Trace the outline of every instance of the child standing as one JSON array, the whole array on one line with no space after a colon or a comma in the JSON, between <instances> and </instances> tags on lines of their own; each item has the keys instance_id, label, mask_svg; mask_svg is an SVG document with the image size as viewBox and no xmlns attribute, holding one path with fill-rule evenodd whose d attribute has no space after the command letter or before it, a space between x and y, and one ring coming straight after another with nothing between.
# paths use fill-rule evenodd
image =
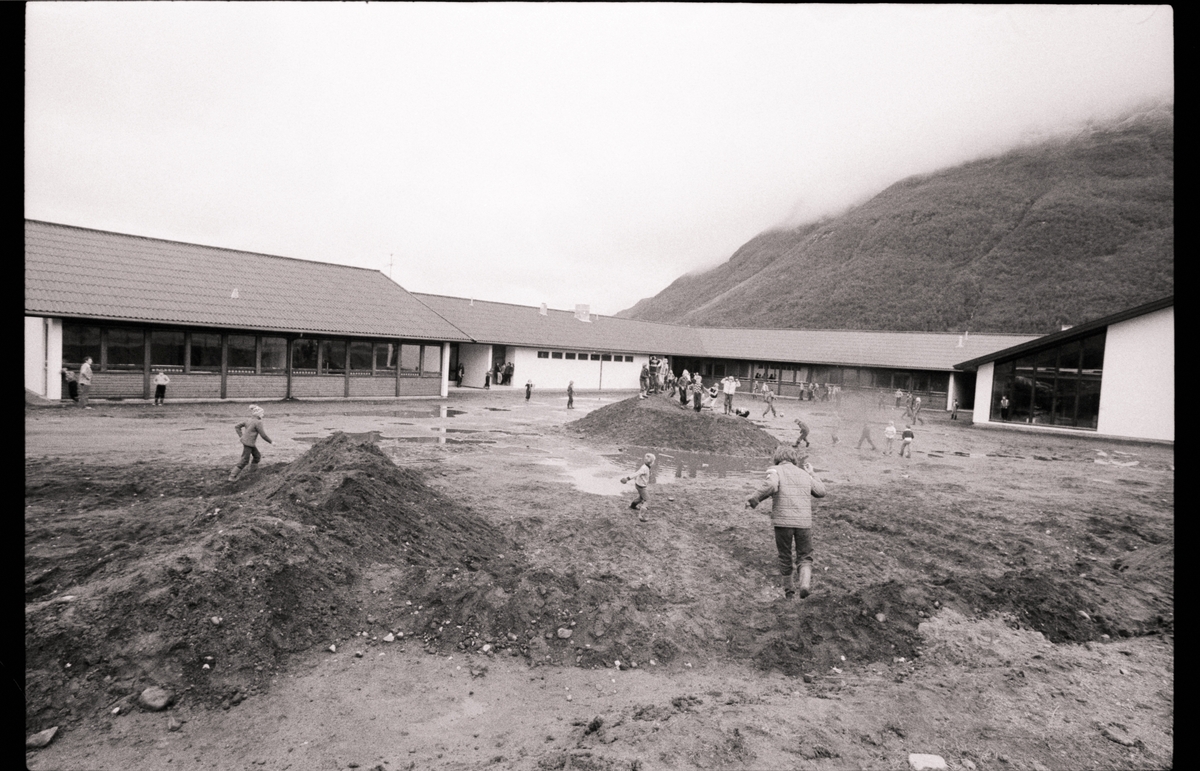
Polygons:
<instances>
[{"instance_id":1,"label":"child standing","mask_svg":"<svg viewBox=\"0 0 1200 771\"><path fill-rule=\"evenodd\" d=\"M574 394L573 381L569 381L567 389L567 409L573 409L573 400Z\"/></svg>"},{"instance_id":2,"label":"child standing","mask_svg":"<svg viewBox=\"0 0 1200 771\"><path fill-rule=\"evenodd\" d=\"M242 457L229 476L229 481L235 481L242 470L248 463L252 463L251 471L255 470L261 459L261 455L256 446L256 440L260 436L267 442L273 444L266 432L262 420L265 411L257 405L250 405L249 410L251 417L236 424L235 429L243 446Z\"/></svg>"},{"instance_id":3,"label":"child standing","mask_svg":"<svg viewBox=\"0 0 1200 771\"><path fill-rule=\"evenodd\" d=\"M693 377L692 389L693 407L694 411L700 412L702 408L702 395L704 392L702 376L696 373Z\"/></svg>"},{"instance_id":4,"label":"child standing","mask_svg":"<svg viewBox=\"0 0 1200 771\"><path fill-rule=\"evenodd\" d=\"M951 416L951 420L957 420L958 414L959 403L957 399L954 399L953 402Z\"/></svg>"},{"instance_id":5,"label":"child standing","mask_svg":"<svg viewBox=\"0 0 1200 771\"><path fill-rule=\"evenodd\" d=\"M889 421L889 425L884 429L884 436L887 442L885 454L889 455L892 454L894 446L894 441L897 435L897 431L893 421Z\"/></svg>"},{"instance_id":6,"label":"child standing","mask_svg":"<svg viewBox=\"0 0 1200 771\"><path fill-rule=\"evenodd\" d=\"M525 385L525 400L529 401L531 396L531 392L533 387L534 386L530 378Z\"/></svg>"},{"instance_id":7,"label":"child standing","mask_svg":"<svg viewBox=\"0 0 1200 771\"><path fill-rule=\"evenodd\" d=\"M904 457L906 456L911 459L911 446L915 436L911 426L907 424L902 434L902 444L900 452L900 457Z\"/></svg>"},{"instance_id":8,"label":"child standing","mask_svg":"<svg viewBox=\"0 0 1200 771\"><path fill-rule=\"evenodd\" d=\"M62 368L62 373L67 384L69 398L74 402L78 402L78 383L76 374L67 368Z\"/></svg>"},{"instance_id":9,"label":"child standing","mask_svg":"<svg viewBox=\"0 0 1200 771\"><path fill-rule=\"evenodd\" d=\"M650 483L651 469L657 459L653 453L646 453L643 464L633 477L627 476L620 479L621 483L626 484L632 478L639 497L630 504L630 509L637 510L643 509L648 503L649 499L647 488ZM639 513L639 521L647 521L645 515Z\"/></svg>"},{"instance_id":10,"label":"child standing","mask_svg":"<svg viewBox=\"0 0 1200 771\"><path fill-rule=\"evenodd\" d=\"M159 368L153 380L155 388L154 404L157 406L165 403L165 396L166 386L170 381L169 377Z\"/></svg>"}]
</instances>

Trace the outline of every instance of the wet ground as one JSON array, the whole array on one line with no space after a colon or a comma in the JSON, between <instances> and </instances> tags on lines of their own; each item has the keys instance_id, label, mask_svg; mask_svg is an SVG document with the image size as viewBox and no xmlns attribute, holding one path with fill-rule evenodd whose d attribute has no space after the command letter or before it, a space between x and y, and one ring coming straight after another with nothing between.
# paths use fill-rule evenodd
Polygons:
<instances>
[{"instance_id":1,"label":"wet ground","mask_svg":"<svg viewBox=\"0 0 1200 771\"><path fill-rule=\"evenodd\" d=\"M26 605L28 730L64 726L52 745L25 758L33 769L524 769L906 768L908 752L940 753L952 769L1147 769L1173 765L1173 448L1071 436L1015 435L928 415L909 460L885 454L880 429L894 414L779 403L784 416L755 422L785 443L795 441L797 414L812 426L810 457L830 494L816 505L814 594L803 602L782 599L767 516L743 505L766 469L766 460L654 449L659 459L646 523L628 514L632 490L617 480L635 471L646 447L583 438L566 424L627 395L580 396L571 412L560 395L468 394L427 402L263 403L269 435L260 474L229 486L224 477L240 452L232 425L245 414L245 404L99 405L94 411L43 409L26 411ZM392 488L378 462L307 456L337 431L352 435L400 466ZM143 712L134 703L142 687L187 675L167 713ZM396 556L412 555L410 531L422 540L419 570ZM870 426L876 448L856 446L863 422ZM165 632L121 627L163 619ZM162 667L144 665L153 651L163 651Z\"/></svg>"}]
</instances>

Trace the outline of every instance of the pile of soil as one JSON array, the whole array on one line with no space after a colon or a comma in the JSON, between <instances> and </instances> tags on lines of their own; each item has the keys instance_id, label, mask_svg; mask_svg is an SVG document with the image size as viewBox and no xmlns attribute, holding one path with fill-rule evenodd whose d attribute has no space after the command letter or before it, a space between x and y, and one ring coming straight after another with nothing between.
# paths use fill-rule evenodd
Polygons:
<instances>
[{"instance_id":1,"label":"pile of soil","mask_svg":"<svg viewBox=\"0 0 1200 771\"><path fill-rule=\"evenodd\" d=\"M583 418L568 424L567 428L589 438L650 448L746 457L768 456L780 442L747 419L706 410L697 413L690 407L683 409L677 401L662 394L646 398L634 397L594 410Z\"/></svg>"}]
</instances>

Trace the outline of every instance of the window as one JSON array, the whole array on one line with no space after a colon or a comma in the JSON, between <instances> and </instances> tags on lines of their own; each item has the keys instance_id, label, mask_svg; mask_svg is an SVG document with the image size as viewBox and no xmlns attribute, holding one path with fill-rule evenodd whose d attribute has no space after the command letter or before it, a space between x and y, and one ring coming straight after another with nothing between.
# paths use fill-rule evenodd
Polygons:
<instances>
[{"instance_id":1,"label":"window","mask_svg":"<svg viewBox=\"0 0 1200 771\"><path fill-rule=\"evenodd\" d=\"M321 340L320 345L319 369L321 374L332 375L340 375L345 373L347 345L345 340Z\"/></svg>"},{"instance_id":2,"label":"window","mask_svg":"<svg viewBox=\"0 0 1200 771\"><path fill-rule=\"evenodd\" d=\"M254 372L257 364L256 337L252 335L229 335L228 340L228 365L231 370L235 368L245 371Z\"/></svg>"},{"instance_id":3,"label":"window","mask_svg":"<svg viewBox=\"0 0 1200 771\"><path fill-rule=\"evenodd\" d=\"M611 361L613 357L609 354L601 354L600 359L602 362L607 361Z\"/></svg>"},{"instance_id":4,"label":"window","mask_svg":"<svg viewBox=\"0 0 1200 771\"><path fill-rule=\"evenodd\" d=\"M190 348L190 370L195 371L219 371L221 364L221 335L214 333L198 333L194 332L189 335L191 339Z\"/></svg>"},{"instance_id":5,"label":"window","mask_svg":"<svg viewBox=\"0 0 1200 771\"><path fill-rule=\"evenodd\" d=\"M1082 338L994 365L990 416L991 420L1037 423L1088 429L1097 428L1105 332ZM1008 399L1007 409L1001 406L1002 399Z\"/></svg>"},{"instance_id":6,"label":"window","mask_svg":"<svg viewBox=\"0 0 1200 771\"><path fill-rule=\"evenodd\" d=\"M105 330L106 340L106 347L104 369L122 370L143 369L145 353L145 333L140 329L112 328Z\"/></svg>"},{"instance_id":7,"label":"window","mask_svg":"<svg viewBox=\"0 0 1200 771\"><path fill-rule=\"evenodd\" d=\"M556 351L551 353L551 358L554 359L563 359L563 352L560 352Z\"/></svg>"},{"instance_id":8,"label":"window","mask_svg":"<svg viewBox=\"0 0 1200 771\"><path fill-rule=\"evenodd\" d=\"M303 374L316 374L318 358L318 341L314 339L298 339L293 341L293 360L292 364L293 372L299 372Z\"/></svg>"},{"instance_id":9,"label":"window","mask_svg":"<svg viewBox=\"0 0 1200 771\"><path fill-rule=\"evenodd\" d=\"M99 367L101 349L100 340L101 336L99 327L65 322L63 326L63 362L73 364L76 370L87 356L93 359L94 369Z\"/></svg>"},{"instance_id":10,"label":"window","mask_svg":"<svg viewBox=\"0 0 1200 771\"><path fill-rule=\"evenodd\" d=\"M372 371L373 367L373 345L371 342L359 341L353 341L349 344L350 348L350 370L361 373L368 373Z\"/></svg>"},{"instance_id":11,"label":"window","mask_svg":"<svg viewBox=\"0 0 1200 771\"><path fill-rule=\"evenodd\" d=\"M627 362L633 362L635 358L631 355L627 355L625 356L624 357L624 361Z\"/></svg>"},{"instance_id":12,"label":"window","mask_svg":"<svg viewBox=\"0 0 1200 771\"><path fill-rule=\"evenodd\" d=\"M415 374L419 374L421 345L417 344L402 344L400 346L400 361L399 365L401 373Z\"/></svg>"},{"instance_id":13,"label":"window","mask_svg":"<svg viewBox=\"0 0 1200 771\"><path fill-rule=\"evenodd\" d=\"M576 358L576 354L572 352L569 352L565 353L565 359L570 360L575 360Z\"/></svg>"},{"instance_id":14,"label":"window","mask_svg":"<svg viewBox=\"0 0 1200 771\"><path fill-rule=\"evenodd\" d=\"M374 343L374 363L376 372L383 372L394 373L396 369L396 363L397 347L392 343Z\"/></svg>"},{"instance_id":15,"label":"window","mask_svg":"<svg viewBox=\"0 0 1200 771\"><path fill-rule=\"evenodd\" d=\"M429 345L427 344L422 346L422 358L421 371L425 374L440 374L441 370L441 345Z\"/></svg>"},{"instance_id":16,"label":"window","mask_svg":"<svg viewBox=\"0 0 1200 771\"><path fill-rule=\"evenodd\" d=\"M277 337L263 337L261 341L261 372L277 372L286 370L286 364L287 342L285 338Z\"/></svg>"},{"instance_id":17,"label":"window","mask_svg":"<svg viewBox=\"0 0 1200 771\"><path fill-rule=\"evenodd\" d=\"M151 367L173 367L182 368L184 364L185 350L185 336L183 331L155 330L151 332Z\"/></svg>"},{"instance_id":18,"label":"window","mask_svg":"<svg viewBox=\"0 0 1200 771\"><path fill-rule=\"evenodd\" d=\"M590 359L593 361L597 361L601 360L601 356L600 354L592 353L594 354L590 354Z\"/></svg>"},{"instance_id":19,"label":"window","mask_svg":"<svg viewBox=\"0 0 1200 771\"><path fill-rule=\"evenodd\" d=\"M549 351L537 351L537 358L542 359L549 359Z\"/></svg>"}]
</instances>

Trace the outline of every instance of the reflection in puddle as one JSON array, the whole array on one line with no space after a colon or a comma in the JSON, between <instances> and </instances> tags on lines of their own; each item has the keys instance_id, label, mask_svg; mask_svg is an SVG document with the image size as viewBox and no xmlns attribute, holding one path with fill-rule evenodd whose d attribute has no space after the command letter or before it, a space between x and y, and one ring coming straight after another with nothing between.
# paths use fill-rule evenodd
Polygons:
<instances>
[{"instance_id":1,"label":"reflection in puddle","mask_svg":"<svg viewBox=\"0 0 1200 771\"><path fill-rule=\"evenodd\" d=\"M620 477L633 475L641 464L645 451L630 447L618 454L602 456L601 462L578 464L559 458L549 458L539 461L540 465L553 466L581 491L602 495L620 495L634 491L632 484L621 485ZM678 452L673 454L656 453L657 459L651 474L651 484L669 484L678 479L709 475L719 478L761 476L769 464L768 459L738 458L727 456Z\"/></svg>"},{"instance_id":2,"label":"reflection in puddle","mask_svg":"<svg viewBox=\"0 0 1200 771\"><path fill-rule=\"evenodd\" d=\"M440 406L417 409L374 411L346 412L342 415L354 417L383 417L388 416L406 418L446 418L466 414L464 410L451 409L446 406Z\"/></svg>"},{"instance_id":3,"label":"reflection in puddle","mask_svg":"<svg viewBox=\"0 0 1200 771\"><path fill-rule=\"evenodd\" d=\"M511 411L511 410L507 408L485 407L484 409L491 411Z\"/></svg>"},{"instance_id":4,"label":"reflection in puddle","mask_svg":"<svg viewBox=\"0 0 1200 771\"><path fill-rule=\"evenodd\" d=\"M379 446L403 443L451 444L494 444L495 440L462 439L448 438L444 436L398 437L384 437L380 431L370 431L361 433L343 432L346 436L361 441L366 441ZM312 444L327 437L312 435L301 435L292 437L295 442Z\"/></svg>"},{"instance_id":5,"label":"reflection in puddle","mask_svg":"<svg viewBox=\"0 0 1200 771\"><path fill-rule=\"evenodd\" d=\"M723 479L729 476L748 476L764 474L770 463L769 458L744 458L711 454L683 452L657 452L655 467L652 471L652 480L661 484L686 477L694 479L699 475L708 475ZM605 456L619 463L622 468L629 467L631 475L640 466L645 453L651 451L644 448L627 448L617 455Z\"/></svg>"}]
</instances>

